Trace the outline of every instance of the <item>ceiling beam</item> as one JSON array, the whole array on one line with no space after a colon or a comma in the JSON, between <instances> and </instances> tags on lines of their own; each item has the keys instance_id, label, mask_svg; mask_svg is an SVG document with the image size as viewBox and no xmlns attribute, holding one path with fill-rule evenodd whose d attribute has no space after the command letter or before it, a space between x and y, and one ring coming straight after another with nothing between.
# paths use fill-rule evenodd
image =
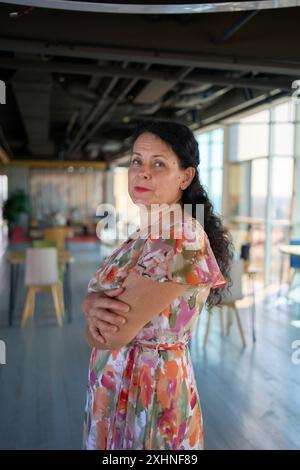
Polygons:
<instances>
[{"instance_id":1,"label":"ceiling beam","mask_svg":"<svg viewBox=\"0 0 300 470\"><path fill-rule=\"evenodd\" d=\"M89 46L76 45L72 44L68 45L45 43L41 41L18 40L3 38L0 37L0 50L12 52L24 52L30 54L40 54L46 56L63 56L70 57L87 58L99 60L111 60L179 66L219 70L227 70L247 72L266 73L288 75L295 75L299 76L300 70L300 61L297 60L290 62L285 59L275 59L251 57L243 58L243 57L194 53L187 51L178 52L174 51L136 49L111 47Z\"/></svg>"},{"instance_id":2,"label":"ceiling beam","mask_svg":"<svg viewBox=\"0 0 300 470\"><path fill-rule=\"evenodd\" d=\"M271 90L275 88L280 88L283 90L292 92L292 83L297 76L286 78L269 78L265 79L259 78L244 78L230 77L222 75L216 75L203 72L194 72L184 77L177 79L176 74L169 72L148 71L143 69L139 70L115 66L107 67L102 67L97 65L71 64L60 62L29 60L9 58L2 58L0 62L0 68L6 68L10 69L44 71L56 73L94 76L117 77L150 80L161 80L174 83L174 79L179 83L191 85L196 85L200 83L208 83L225 86L229 85L240 88L251 88L261 90Z\"/></svg>"},{"instance_id":3,"label":"ceiling beam","mask_svg":"<svg viewBox=\"0 0 300 470\"><path fill-rule=\"evenodd\" d=\"M15 160L9 160L8 164L14 166L24 166L36 168L60 168L65 169L70 167L79 168L83 167L86 168L90 167L96 169L106 169L108 165L106 162L94 161L89 161L83 160L85 161L61 160L41 160L35 159L37 160L27 159L21 159Z\"/></svg>"},{"instance_id":4,"label":"ceiling beam","mask_svg":"<svg viewBox=\"0 0 300 470\"><path fill-rule=\"evenodd\" d=\"M283 96L286 94L278 89L268 93L260 93L254 91L251 99L246 100L244 95L241 90L233 89L219 100L210 108L204 111L199 111L199 119L202 128L213 123L219 122L224 119L257 106L263 103L270 102L275 99Z\"/></svg>"}]
</instances>

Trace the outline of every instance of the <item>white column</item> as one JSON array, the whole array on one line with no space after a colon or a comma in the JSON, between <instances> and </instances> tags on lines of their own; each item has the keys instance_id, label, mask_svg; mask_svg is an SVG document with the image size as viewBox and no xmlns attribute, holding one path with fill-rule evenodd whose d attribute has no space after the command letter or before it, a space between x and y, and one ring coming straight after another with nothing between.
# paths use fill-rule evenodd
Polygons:
<instances>
[{"instance_id":1,"label":"white column","mask_svg":"<svg viewBox=\"0 0 300 470\"><path fill-rule=\"evenodd\" d=\"M294 196L293 207L293 215L292 219L293 223L293 227L292 234L293 238L300 238L300 102L295 105L295 137L294 144L295 142L294 153L295 158L294 175L294 193L293 198Z\"/></svg>"},{"instance_id":2,"label":"white column","mask_svg":"<svg viewBox=\"0 0 300 470\"><path fill-rule=\"evenodd\" d=\"M223 185L222 208L222 215L226 220L226 226L228 223L228 217L230 216L229 211L229 168L230 170L229 163L229 144L230 146L229 137L229 129L227 123L224 127L223 153Z\"/></svg>"},{"instance_id":3,"label":"white column","mask_svg":"<svg viewBox=\"0 0 300 470\"><path fill-rule=\"evenodd\" d=\"M274 141L275 143L274 134L275 130L274 119L274 109L272 106L270 109L269 134L268 168L267 183L267 197L266 204L265 227L265 257L264 280L264 285L265 287L269 285L271 277L272 246L272 229L273 207L272 180L273 181L274 153Z\"/></svg>"}]
</instances>

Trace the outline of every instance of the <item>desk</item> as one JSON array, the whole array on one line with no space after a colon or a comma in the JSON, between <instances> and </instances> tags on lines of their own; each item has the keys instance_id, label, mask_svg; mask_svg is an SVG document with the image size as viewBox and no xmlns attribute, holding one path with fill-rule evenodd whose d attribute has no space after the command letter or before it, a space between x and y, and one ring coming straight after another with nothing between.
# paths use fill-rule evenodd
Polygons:
<instances>
[{"instance_id":1,"label":"desk","mask_svg":"<svg viewBox=\"0 0 300 470\"><path fill-rule=\"evenodd\" d=\"M296 256L300 256L300 245L280 245L279 248L280 252L284 254L294 255Z\"/></svg>"},{"instance_id":2,"label":"desk","mask_svg":"<svg viewBox=\"0 0 300 470\"><path fill-rule=\"evenodd\" d=\"M280 251L282 255L286 254L288 255L292 255L299 256L300 258L300 245L280 245L279 247L279 251ZM278 297L282 296L281 295L281 288L283 281L283 277L284 263L283 256L282 257L281 261L280 274L280 287L278 293ZM289 294L290 289L290 287L288 292Z\"/></svg>"},{"instance_id":3,"label":"desk","mask_svg":"<svg viewBox=\"0 0 300 470\"><path fill-rule=\"evenodd\" d=\"M14 296L19 276L19 269L21 265L25 265L26 261L26 250L22 250L18 251L9 251L6 256L6 261L10 266L10 277L9 300L9 326L12 326L13 321L14 307ZM72 319L71 289L70 274L70 263L76 261L69 250L58 250L58 263L65 266L63 288L64 286L64 297L65 307L67 312L68 322L70 323Z\"/></svg>"}]
</instances>

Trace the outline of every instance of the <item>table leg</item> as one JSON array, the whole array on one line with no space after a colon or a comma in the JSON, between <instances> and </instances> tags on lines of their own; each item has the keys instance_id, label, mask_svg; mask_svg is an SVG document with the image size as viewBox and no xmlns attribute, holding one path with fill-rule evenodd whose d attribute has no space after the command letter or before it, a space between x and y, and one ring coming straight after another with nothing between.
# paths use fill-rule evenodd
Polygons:
<instances>
[{"instance_id":1,"label":"table leg","mask_svg":"<svg viewBox=\"0 0 300 470\"><path fill-rule=\"evenodd\" d=\"M282 252L281 257L280 274L280 284L279 286L277 298L281 297L282 287L283 282L284 266L284 255Z\"/></svg>"},{"instance_id":2,"label":"table leg","mask_svg":"<svg viewBox=\"0 0 300 470\"><path fill-rule=\"evenodd\" d=\"M8 318L9 326L13 326L13 318L15 307L15 296L17 292L18 283L19 277L19 270L20 266L17 264L10 264L10 276L9 297Z\"/></svg>"},{"instance_id":3,"label":"table leg","mask_svg":"<svg viewBox=\"0 0 300 470\"><path fill-rule=\"evenodd\" d=\"M67 312L67 315L68 323L71 323L72 319L72 308L71 289L70 268L70 263L66 263L65 271L64 288L64 296L65 308Z\"/></svg>"},{"instance_id":4,"label":"table leg","mask_svg":"<svg viewBox=\"0 0 300 470\"><path fill-rule=\"evenodd\" d=\"M250 278L252 285L252 296L253 300L252 307L252 334L253 342L256 342L256 313L255 294L255 281L253 273L250 277Z\"/></svg>"},{"instance_id":5,"label":"table leg","mask_svg":"<svg viewBox=\"0 0 300 470\"><path fill-rule=\"evenodd\" d=\"M14 288L15 290L14 281L14 269L15 265L14 264L10 264L10 277L9 296L9 301L8 314L9 326L12 326L13 322L14 299Z\"/></svg>"}]
</instances>

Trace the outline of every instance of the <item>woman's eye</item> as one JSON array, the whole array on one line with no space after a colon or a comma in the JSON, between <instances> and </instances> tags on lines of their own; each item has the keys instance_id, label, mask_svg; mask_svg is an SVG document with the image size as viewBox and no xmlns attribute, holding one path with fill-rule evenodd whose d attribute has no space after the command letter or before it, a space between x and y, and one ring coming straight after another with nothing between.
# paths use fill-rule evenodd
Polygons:
<instances>
[{"instance_id":1,"label":"woman's eye","mask_svg":"<svg viewBox=\"0 0 300 470\"><path fill-rule=\"evenodd\" d=\"M160 161L156 161L155 164L155 165L158 164L157 166L160 167L160 166L164 166L164 163Z\"/></svg>"},{"instance_id":2,"label":"woman's eye","mask_svg":"<svg viewBox=\"0 0 300 470\"><path fill-rule=\"evenodd\" d=\"M130 163L131 163L131 165L135 164L136 162L139 163L139 160L135 158L133 158Z\"/></svg>"}]
</instances>

